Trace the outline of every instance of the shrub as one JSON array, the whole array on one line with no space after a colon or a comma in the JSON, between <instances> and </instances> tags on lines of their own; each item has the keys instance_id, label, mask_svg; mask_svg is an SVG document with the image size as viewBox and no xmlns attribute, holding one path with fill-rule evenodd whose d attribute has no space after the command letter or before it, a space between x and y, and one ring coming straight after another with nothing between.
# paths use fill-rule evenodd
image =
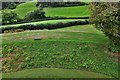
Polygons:
<instances>
[{"instance_id":1,"label":"shrub","mask_svg":"<svg viewBox=\"0 0 120 80\"><path fill-rule=\"evenodd\" d=\"M13 31L20 30L24 31L25 30L32 30L45 29L53 29L67 27L77 25L81 25L88 24L90 23L86 20L84 21L73 21L64 23L62 22L57 23L53 24L48 24L50 23L44 24L29 24L17 26L18 27L14 26L2 27L1 30L2 28L2 33L4 33L6 31L10 32L8 31L12 30Z\"/></svg>"},{"instance_id":2,"label":"shrub","mask_svg":"<svg viewBox=\"0 0 120 80\"><path fill-rule=\"evenodd\" d=\"M33 12L28 13L25 17L25 20L30 21L28 20L33 20L46 18L45 13L42 8L37 10L36 10Z\"/></svg>"},{"instance_id":3,"label":"shrub","mask_svg":"<svg viewBox=\"0 0 120 80\"><path fill-rule=\"evenodd\" d=\"M90 22L91 20L94 24L95 23L96 28L100 30L109 38L110 42L109 46L109 50L113 52L120 52L120 28L119 24L120 26L119 22L120 23L118 19L119 19L120 13L120 5L119 7L120 2L112 3L106 2L108 3L101 2L103 3L99 3L95 2L97 3L92 3L91 5L92 9L90 10L92 10L92 14L90 20L91 18Z\"/></svg>"},{"instance_id":4,"label":"shrub","mask_svg":"<svg viewBox=\"0 0 120 80\"><path fill-rule=\"evenodd\" d=\"M35 5L38 7L38 6L49 7L65 7L76 6L89 5L87 3L83 2L41 2L43 3L39 2Z\"/></svg>"},{"instance_id":5,"label":"shrub","mask_svg":"<svg viewBox=\"0 0 120 80\"><path fill-rule=\"evenodd\" d=\"M2 9L15 9L17 6L18 5L24 2L2 2Z\"/></svg>"},{"instance_id":6,"label":"shrub","mask_svg":"<svg viewBox=\"0 0 120 80\"><path fill-rule=\"evenodd\" d=\"M12 11L11 12L7 12L3 11L2 14L2 24L4 24L17 23L19 20L20 22L20 19L16 13Z\"/></svg>"}]
</instances>

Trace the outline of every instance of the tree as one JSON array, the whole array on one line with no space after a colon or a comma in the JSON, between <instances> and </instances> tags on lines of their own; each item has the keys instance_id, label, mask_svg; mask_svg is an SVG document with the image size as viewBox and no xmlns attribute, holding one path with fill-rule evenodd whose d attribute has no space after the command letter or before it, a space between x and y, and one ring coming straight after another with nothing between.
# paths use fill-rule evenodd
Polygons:
<instances>
[{"instance_id":1,"label":"tree","mask_svg":"<svg viewBox=\"0 0 120 80\"><path fill-rule=\"evenodd\" d=\"M120 15L120 2L93 2L92 4L91 2L90 8L91 6L92 15L91 13L90 21L95 24L95 27L103 32L104 32L104 34L108 37L110 42L109 47L108 47L110 51L115 52L120 52L120 21L118 20Z\"/></svg>"},{"instance_id":2,"label":"tree","mask_svg":"<svg viewBox=\"0 0 120 80\"><path fill-rule=\"evenodd\" d=\"M37 7L42 5L44 7L64 7L75 6L88 5L87 3L83 2L38 2L36 5Z\"/></svg>"},{"instance_id":3,"label":"tree","mask_svg":"<svg viewBox=\"0 0 120 80\"><path fill-rule=\"evenodd\" d=\"M12 11L10 12L8 12L2 11L2 24L6 24L15 23L19 21L20 19L16 13Z\"/></svg>"},{"instance_id":4,"label":"tree","mask_svg":"<svg viewBox=\"0 0 120 80\"><path fill-rule=\"evenodd\" d=\"M45 13L43 10L42 6L41 8L36 10L33 12L28 13L25 17L25 20L33 20L46 18Z\"/></svg>"},{"instance_id":5,"label":"tree","mask_svg":"<svg viewBox=\"0 0 120 80\"><path fill-rule=\"evenodd\" d=\"M17 5L22 3L24 2L2 2L2 9L15 9Z\"/></svg>"}]
</instances>

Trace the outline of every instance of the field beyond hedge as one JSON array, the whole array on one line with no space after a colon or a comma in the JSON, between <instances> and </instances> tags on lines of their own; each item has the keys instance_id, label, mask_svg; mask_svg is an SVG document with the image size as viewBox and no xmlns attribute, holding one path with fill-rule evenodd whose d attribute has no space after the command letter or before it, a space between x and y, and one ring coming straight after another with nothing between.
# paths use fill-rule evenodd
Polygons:
<instances>
[{"instance_id":1,"label":"field beyond hedge","mask_svg":"<svg viewBox=\"0 0 120 80\"><path fill-rule=\"evenodd\" d=\"M28 13L32 12L33 11L38 9L36 6L37 2L25 2L27 3L23 3L17 6L16 9L12 10L14 11L18 14L20 18L24 18L27 14Z\"/></svg>"},{"instance_id":2,"label":"field beyond hedge","mask_svg":"<svg viewBox=\"0 0 120 80\"><path fill-rule=\"evenodd\" d=\"M90 11L87 4L86 6L85 6L79 6L69 7L65 7L51 8L45 8L44 11L46 12L46 16L49 17L49 16L52 17L58 16L63 17L78 17L85 16L83 17L88 16L90 15Z\"/></svg>"},{"instance_id":3,"label":"field beyond hedge","mask_svg":"<svg viewBox=\"0 0 120 80\"><path fill-rule=\"evenodd\" d=\"M46 14L44 14L48 17L53 17L57 16L62 17L78 17L85 16L89 16L90 11L89 10L89 6L87 5L85 6L78 6L68 7L64 7L50 8L44 8L44 10ZM4 10L7 12L11 11L15 11L18 15L20 18L26 18L24 17L28 14L26 13L34 12L32 11L39 9L36 7L36 3L38 2L25 2L27 3L23 3L17 6L16 9L10 10L12 9L8 9Z\"/></svg>"}]
</instances>

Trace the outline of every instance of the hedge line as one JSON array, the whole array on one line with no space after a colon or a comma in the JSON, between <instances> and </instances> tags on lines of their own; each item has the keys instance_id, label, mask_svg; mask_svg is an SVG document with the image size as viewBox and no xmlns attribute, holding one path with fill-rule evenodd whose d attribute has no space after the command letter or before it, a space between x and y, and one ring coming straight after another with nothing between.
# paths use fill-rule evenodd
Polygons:
<instances>
[{"instance_id":1,"label":"hedge line","mask_svg":"<svg viewBox=\"0 0 120 80\"><path fill-rule=\"evenodd\" d=\"M26 30L32 30L45 29L50 29L48 30L52 29L61 28L77 25L81 25L88 24L90 23L86 20L84 21L73 21L65 23L61 22L53 24L48 24L50 23L44 24L32 24L22 25L15 27L17 26L12 26L4 27L0 28L0 30L3 34L5 31L13 30L17 30L17 29L21 30L19 29Z\"/></svg>"},{"instance_id":2,"label":"hedge line","mask_svg":"<svg viewBox=\"0 0 120 80\"><path fill-rule=\"evenodd\" d=\"M82 2L76 1L78 2L69 2L71 1L65 2L53 2L55 1L51 2L44 2L44 0L41 4L41 2L37 2L39 3L35 5L38 7L40 5L42 5L42 7L66 7L79 6L88 5L88 3Z\"/></svg>"},{"instance_id":3,"label":"hedge line","mask_svg":"<svg viewBox=\"0 0 120 80\"><path fill-rule=\"evenodd\" d=\"M26 21L28 20L22 20L18 22L14 23L9 23L12 24L18 24L30 22L43 21L49 20L53 20L66 19L89 19L89 17L88 16L84 17L61 17L58 16L54 17L47 17L43 19L30 20ZM2 25L4 25L3 23Z\"/></svg>"},{"instance_id":4,"label":"hedge line","mask_svg":"<svg viewBox=\"0 0 120 80\"><path fill-rule=\"evenodd\" d=\"M111 2L102 3L94 2L96 3L91 3L91 9L92 15L91 13L90 21L95 24L95 26L97 29L102 31L109 39L109 43L108 50L114 53L120 53L120 21L119 23L120 19L120 2L110 3Z\"/></svg>"}]
</instances>

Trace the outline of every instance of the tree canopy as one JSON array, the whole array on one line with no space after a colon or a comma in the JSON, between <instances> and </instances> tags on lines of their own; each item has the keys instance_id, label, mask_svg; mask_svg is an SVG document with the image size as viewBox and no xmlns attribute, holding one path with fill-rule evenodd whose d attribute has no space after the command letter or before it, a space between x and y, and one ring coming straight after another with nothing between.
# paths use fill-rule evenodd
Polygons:
<instances>
[{"instance_id":1,"label":"tree canopy","mask_svg":"<svg viewBox=\"0 0 120 80\"><path fill-rule=\"evenodd\" d=\"M120 23L119 19L120 13L120 2L100 2L102 3L97 2L93 2L93 4L92 2L90 6L91 8L91 12L92 10L90 21L95 24L95 27L103 32L104 32L104 34L108 37L110 41L109 50L113 52L120 52Z\"/></svg>"}]
</instances>

